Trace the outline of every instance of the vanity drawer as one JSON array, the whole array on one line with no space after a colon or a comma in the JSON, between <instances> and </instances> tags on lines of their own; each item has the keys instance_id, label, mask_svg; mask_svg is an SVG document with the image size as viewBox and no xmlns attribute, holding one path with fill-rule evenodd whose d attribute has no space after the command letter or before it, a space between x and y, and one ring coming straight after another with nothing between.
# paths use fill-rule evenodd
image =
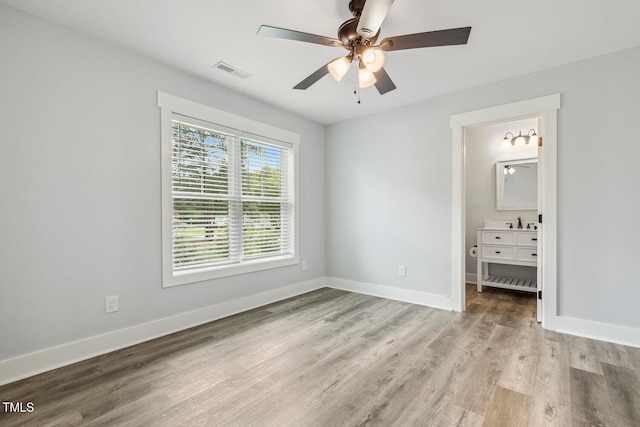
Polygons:
<instances>
[{"instance_id":1,"label":"vanity drawer","mask_svg":"<svg viewBox=\"0 0 640 427\"><path fill-rule=\"evenodd\" d=\"M533 233L521 232L516 234L516 243L518 246L537 247L537 242L538 238L537 233Z\"/></svg>"},{"instance_id":2,"label":"vanity drawer","mask_svg":"<svg viewBox=\"0 0 640 427\"><path fill-rule=\"evenodd\" d=\"M507 260L513 260L515 256L514 247L504 246L482 245L482 258L489 258Z\"/></svg>"},{"instance_id":3,"label":"vanity drawer","mask_svg":"<svg viewBox=\"0 0 640 427\"><path fill-rule=\"evenodd\" d=\"M534 248L519 248L521 247L517 248L517 260L520 261L526 261L537 262L537 250Z\"/></svg>"},{"instance_id":4,"label":"vanity drawer","mask_svg":"<svg viewBox=\"0 0 640 427\"><path fill-rule=\"evenodd\" d=\"M514 233L510 231L504 231L506 232L498 231L482 231L482 244L498 244L509 245L514 244Z\"/></svg>"}]
</instances>

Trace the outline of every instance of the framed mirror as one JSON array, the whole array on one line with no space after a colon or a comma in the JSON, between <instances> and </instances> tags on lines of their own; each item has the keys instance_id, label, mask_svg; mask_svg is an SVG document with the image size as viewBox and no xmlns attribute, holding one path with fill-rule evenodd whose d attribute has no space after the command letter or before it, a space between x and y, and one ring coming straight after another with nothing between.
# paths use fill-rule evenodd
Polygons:
<instances>
[{"instance_id":1,"label":"framed mirror","mask_svg":"<svg viewBox=\"0 0 640 427\"><path fill-rule=\"evenodd\" d=\"M496 163L496 186L497 210L533 210L537 209L537 187L538 161L535 159L529 159L502 161Z\"/></svg>"}]
</instances>

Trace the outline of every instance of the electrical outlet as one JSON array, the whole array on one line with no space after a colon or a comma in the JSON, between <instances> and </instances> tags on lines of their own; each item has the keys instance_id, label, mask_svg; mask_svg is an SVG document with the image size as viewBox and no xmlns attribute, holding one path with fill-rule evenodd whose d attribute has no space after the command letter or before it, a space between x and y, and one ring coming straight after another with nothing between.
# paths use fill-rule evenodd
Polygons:
<instances>
[{"instance_id":1,"label":"electrical outlet","mask_svg":"<svg viewBox=\"0 0 640 427\"><path fill-rule=\"evenodd\" d=\"M308 261L305 260L301 261L301 269L302 271L306 271L307 269L307 262Z\"/></svg>"},{"instance_id":2,"label":"electrical outlet","mask_svg":"<svg viewBox=\"0 0 640 427\"><path fill-rule=\"evenodd\" d=\"M108 313L117 312L118 310L118 297L116 294L115 296L111 296L105 297L105 312Z\"/></svg>"},{"instance_id":3,"label":"electrical outlet","mask_svg":"<svg viewBox=\"0 0 640 427\"><path fill-rule=\"evenodd\" d=\"M404 277L406 277L406 266L404 265L399 265L398 268L398 272L399 276Z\"/></svg>"}]
</instances>

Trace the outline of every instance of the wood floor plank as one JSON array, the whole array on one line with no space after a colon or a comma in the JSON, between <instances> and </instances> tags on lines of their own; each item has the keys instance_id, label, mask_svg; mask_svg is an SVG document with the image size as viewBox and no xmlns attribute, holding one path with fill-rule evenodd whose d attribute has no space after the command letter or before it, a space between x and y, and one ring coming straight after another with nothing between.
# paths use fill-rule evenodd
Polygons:
<instances>
[{"instance_id":1,"label":"wood floor plank","mask_svg":"<svg viewBox=\"0 0 640 427\"><path fill-rule=\"evenodd\" d=\"M633 365L633 368L638 372L640 372L640 348L634 348L629 346L625 346L625 351L626 349L627 354Z\"/></svg>"},{"instance_id":2,"label":"wood floor plank","mask_svg":"<svg viewBox=\"0 0 640 427\"><path fill-rule=\"evenodd\" d=\"M373 325L377 325L376 321L371 320L372 313L382 318L407 308L407 304L396 304L387 300L369 298L368 305L356 304L340 310L323 321L324 328L315 331L315 335L304 334L300 336L305 342L293 342L283 346L278 353L263 354L248 363L240 364L239 369L225 376L221 376L220 380L210 379L210 386L200 390L198 394L190 397L200 402L199 408L204 408L209 417L213 417L221 425L245 419L255 412L252 406L257 406L264 417L270 417L269 411L277 411L280 404L304 395L300 389L292 386L292 382L299 382L303 385L311 384L321 388L328 387L315 381L310 383L307 379L316 377L313 372L337 372L338 378L334 381L341 381L344 373L353 374L351 353L362 354L366 349L365 339L356 338ZM184 405L178 405L169 409L173 415L164 414L165 418L172 416L183 417ZM345 332L350 329L349 339L335 331ZM200 418L200 414L190 409L195 419ZM269 400L272 396L277 400L271 405ZM268 335L265 341L270 342ZM286 393L293 394L288 398ZM352 310L357 306L360 310Z\"/></svg>"},{"instance_id":3,"label":"wood floor plank","mask_svg":"<svg viewBox=\"0 0 640 427\"><path fill-rule=\"evenodd\" d=\"M570 380L572 411L572 425L581 426L616 426L615 422L616 418L611 402L603 375L597 374L584 370L570 367Z\"/></svg>"},{"instance_id":4,"label":"wood floor plank","mask_svg":"<svg viewBox=\"0 0 640 427\"><path fill-rule=\"evenodd\" d=\"M445 414L440 421L435 419L432 425L440 427L449 427L453 426L460 427L481 427L484 423L484 417L478 414L455 405L452 405L450 411Z\"/></svg>"},{"instance_id":5,"label":"wood floor plank","mask_svg":"<svg viewBox=\"0 0 640 427\"><path fill-rule=\"evenodd\" d=\"M407 406L399 417L399 425L421 425L425 419L429 420L429 425L438 425L451 418L451 413L460 414L460 409L469 414L467 420L477 420L481 415L455 404L456 399L460 398L465 383L484 380L483 375L477 369L478 364L482 362L481 355L487 351L487 344L494 331L495 326L485 315L476 315L468 330L461 330L458 337L451 339L449 330L438 337L438 345L431 346L437 356L434 360L434 373L430 381L426 381L411 403ZM449 336L449 345L443 346L442 336ZM484 309L476 312L484 313Z\"/></svg>"},{"instance_id":6,"label":"wood floor plank","mask_svg":"<svg viewBox=\"0 0 640 427\"><path fill-rule=\"evenodd\" d=\"M171 399L162 392L155 392L150 394L146 394L139 398L132 398L126 401L120 406L84 424L87 427L117 426L132 425L130 426L140 425L144 425L148 419L156 414L171 403Z\"/></svg>"},{"instance_id":7,"label":"wood floor plank","mask_svg":"<svg viewBox=\"0 0 640 427\"><path fill-rule=\"evenodd\" d=\"M526 427L528 423L530 402L531 400L530 396L500 387L496 387L491 399L487 413L484 420L484 426L491 427Z\"/></svg>"},{"instance_id":8,"label":"wood floor plank","mask_svg":"<svg viewBox=\"0 0 640 427\"><path fill-rule=\"evenodd\" d=\"M289 333L283 335L280 329L280 320L271 327L264 327L256 328L254 333L248 334L242 333L228 339L214 347L216 351L216 357L222 360L230 360L232 363L212 363L207 357L207 353L190 362L187 366L194 366L193 374L179 382L185 387L178 386L168 393L173 399L180 400L208 389L212 384L223 383L229 379L234 380L256 369L261 369L265 361L278 360L286 361L292 348L302 351L307 348L316 340L327 346L336 345L329 337L338 337L334 340L341 344L340 334L336 333L335 323L331 323L331 327L321 318L317 321L305 324L303 319L300 324L296 319L290 318L290 328L298 326L305 330L305 334ZM352 311L352 316L342 315L344 322L339 324L343 328L347 325L355 325L363 321L363 314ZM198 374L203 366L207 366L207 375L203 376ZM286 319L282 319L282 326L287 323ZM334 316L335 312L322 314ZM349 305L350 310L357 305Z\"/></svg>"},{"instance_id":9,"label":"wood floor plank","mask_svg":"<svg viewBox=\"0 0 640 427\"><path fill-rule=\"evenodd\" d=\"M534 319L530 319L528 328L520 328L515 339L515 343L516 351L509 356L498 383L499 386L514 391L530 395L533 388L540 354L541 332Z\"/></svg>"},{"instance_id":10,"label":"wood floor plank","mask_svg":"<svg viewBox=\"0 0 640 427\"><path fill-rule=\"evenodd\" d=\"M565 339L570 352L570 367L598 374L603 375L602 369L594 348L590 345L589 340L580 337L567 335Z\"/></svg>"},{"instance_id":11,"label":"wood floor plank","mask_svg":"<svg viewBox=\"0 0 640 427\"><path fill-rule=\"evenodd\" d=\"M440 313L436 312L425 321L433 325L440 324L440 328L435 327L431 334L420 333L424 328L422 321L411 323L408 328L404 327L397 330L398 338L394 342L402 346L386 346L386 357L371 359L361 375L351 375L349 379L336 393L336 410L330 405L322 404L321 415L314 420L320 425L329 425L333 417L340 411L352 412L356 425L387 425L392 424L425 383L431 381L439 356L431 351L428 346L430 339L436 337L438 329L443 330L452 313Z\"/></svg>"},{"instance_id":12,"label":"wood floor plank","mask_svg":"<svg viewBox=\"0 0 640 427\"><path fill-rule=\"evenodd\" d=\"M62 412L58 413L54 413L47 411L41 411L36 405L35 410L39 412L39 415L32 414L14 413L7 414L0 410L0 425L4 427L18 426L59 427L70 427L83 426L85 422L79 411L75 411L69 408Z\"/></svg>"},{"instance_id":13,"label":"wood floor plank","mask_svg":"<svg viewBox=\"0 0 640 427\"><path fill-rule=\"evenodd\" d=\"M563 340L546 339L546 334L541 335L545 337L540 343L538 362L536 369L534 382L530 394L532 398L529 420L529 426L571 426L571 404L569 362L569 352Z\"/></svg>"},{"instance_id":14,"label":"wood floor plank","mask_svg":"<svg viewBox=\"0 0 640 427\"><path fill-rule=\"evenodd\" d=\"M429 347L436 352L444 354L454 350L463 348L467 343L466 337L468 332L481 320L481 316L458 316L452 319L449 325L434 339L430 342Z\"/></svg>"},{"instance_id":15,"label":"wood floor plank","mask_svg":"<svg viewBox=\"0 0 640 427\"><path fill-rule=\"evenodd\" d=\"M632 360L627 353L625 346L618 344L596 340L589 340L588 342L594 353L598 361L611 365L634 369L634 365Z\"/></svg>"},{"instance_id":16,"label":"wood floor plank","mask_svg":"<svg viewBox=\"0 0 640 427\"><path fill-rule=\"evenodd\" d=\"M370 401L394 379L394 368L403 359L403 355L397 352L422 354L415 348L424 342L424 335L418 332L424 321L433 320L432 316L441 317L448 317L449 313L443 313L437 310L417 310L409 306L390 318L404 319L403 323L396 322L394 330L388 329L383 339L371 339L380 332L377 326L356 338L359 345L336 358L326 359L315 368L297 372L296 381L285 382L273 395L278 397L267 403L271 409L268 413L268 418L273 419L275 424L283 423L292 418L303 417L307 423L322 425L329 421L324 417L328 414L331 418L343 410L342 403L347 402L354 406L359 406L356 400ZM280 404L297 397L301 400L303 413L288 414L283 420ZM315 378L319 379L310 383L307 378ZM361 378L370 379L374 382L370 383ZM383 313L379 313L384 317L388 317ZM300 378L300 374L304 374L304 378Z\"/></svg>"},{"instance_id":17,"label":"wood floor plank","mask_svg":"<svg viewBox=\"0 0 640 427\"><path fill-rule=\"evenodd\" d=\"M475 420L482 416L466 407L456 404L458 401L475 402L475 385L468 394L465 390L468 384L480 384L484 382L495 383L495 375L486 376L487 371L483 364L488 361L481 356L491 352L497 339L492 328L489 334L484 321L476 319L472 327L461 333L460 337L449 341L456 344L443 347L441 339L438 345L431 349L438 356L432 360L434 372L429 381L425 381L420 390L397 418L398 425L424 425L427 419L427 425L439 425L450 419L453 413L459 413L460 408L468 413L471 420ZM489 400L479 405L483 410ZM489 394L493 391L492 386L488 386ZM442 335L449 336L450 330ZM484 399L480 395L478 402Z\"/></svg>"},{"instance_id":18,"label":"wood floor plank","mask_svg":"<svg viewBox=\"0 0 640 427\"><path fill-rule=\"evenodd\" d=\"M494 331L497 324L493 320L490 316L484 314L484 310L480 312L476 312L477 321L466 331L461 334L462 340L459 346L460 349L471 354L472 356L478 352L483 350L482 344L486 342L491 336Z\"/></svg>"},{"instance_id":19,"label":"wood floor plank","mask_svg":"<svg viewBox=\"0 0 640 427\"><path fill-rule=\"evenodd\" d=\"M455 348L450 354L443 354L435 353L433 372L428 381L423 381L421 388L414 394L412 399L397 413L396 425L436 425L441 421L449 416L449 413L458 407L454 402L457 393L468 376L472 375L473 357L470 353Z\"/></svg>"},{"instance_id":20,"label":"wood floor plank","mask_svg":"<svg viewBox=\"0 0 640 427\"><path fill-rule=\"evenodd\" d=\"M493 323L509 327L519 327L521 321L523 326L536 317L536 301L535 294L524 292L486 287L482 293L475 292L475 285L468 283L466 288L468 301L475 305L483 305L486 309L485 313Z\"/></svg>"},{"instance_id":21,"label":"wood floor plank","mask_svg":"<svg viewBox=\"0 0 640 427\"><path fill-rule=\"evenodd\" d=\"M87 425L228 426L450 426L508 425L557 426L590 424L616 426L636 425L640 389L640 350L542 330L535 320L535 295L492 288L478 294L472 285L466 313L457 313L332 289L323 289L193 328L0 387L1 401L33 401L36 409L33 413L8 413L0 409L0 426L83 426Z\"/></svg>"},{"instance_id":22,"label":"wood floor plank","mask_svg":"<svg viewBox=\"0 0 640 427\"><path fill-rule=\"evenodd\" d=\"M608 364L603 364L604 377L606 381L607 389L616 419L616 426L626 426L631 427L640 425L640 373L634 369L626 368Z\"/></svg>"},{"instance_id":23,"label":"wood floor plank","mask_svg":"<svg viewBox=\"0 0 640 427\"><path fill-rule=\"evenodd\" d=\"M309 329L300 334L287 334L288 337L297 337L294 341L280 346L278 352L261 355L238 365L238 371L218 374L219 380L213 380L217 402L223 402L231 408L223 412L215 411L218 420L222 425L235 419L242 418L251 412L251 405L258 405L263 413L268 413L270 408L265 401L270 396L277 396L276 410L283 396L283 390L289 390L286 386L291 379L315 378L306 371L327 372L331 369L352 374L353 369L348 369L353 362L352 353L361 354L367 350L363 340L354 338L366 332L371 325L378 323L371 321L372 311L378 316L385 317L407 308L407 304L396 304L387 300L368 298L368 305L359 303L345 307L322 321L324 327L320 329ZM206 387L199 395L205 396L206 402L211 403L211 391ZM262 338L267 342L275 341L283 343L281 339L267 335ZM247 393L255 393L256 397L249 399L245 398ZM344 333L350 331L348 341L340 332ZM300 398L299 392L292 398ZM208 405L199 405L205 409ZM340 377L335 381L343 381Z\"/></svg>"},{"instance_id":24,"label":"wood floor plank","mask_svg":"<svg viewBox=\"0 0 640 427\"><path fill-rule=\"evenodd\" d=\"M462 386L460 392L456 394L455 404L469 410L482 415L486 414L489 399L492 394L501 375L506 361L511 354L513 350L516 339L516 332L513 328L497 325L487 341L483 351L474 357L473 375L470 375Z\"/></svg>"}]
</instances>

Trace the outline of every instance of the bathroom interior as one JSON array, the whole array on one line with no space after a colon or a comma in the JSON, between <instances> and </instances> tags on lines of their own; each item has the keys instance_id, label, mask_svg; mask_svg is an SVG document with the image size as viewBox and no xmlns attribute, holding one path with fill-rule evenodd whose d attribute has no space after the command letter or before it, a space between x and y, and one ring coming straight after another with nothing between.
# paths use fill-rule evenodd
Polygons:
<instances>
[{"instance_id":1,"label":"bathroom interior","mask_svg":"<svg viewBox=\"0 0 640 427\"><path fill-rule=\"evenodd\" d=\"M465 129L465 239L466 293L467 309L474 303L493 301L514 301L518 304L526 306L525 312L540 321L541 302L538 298L538 248L539 225L538 220L538 167L538 141L542 124L540 118L524 119Z\"/></svg>"}]
</instances>

